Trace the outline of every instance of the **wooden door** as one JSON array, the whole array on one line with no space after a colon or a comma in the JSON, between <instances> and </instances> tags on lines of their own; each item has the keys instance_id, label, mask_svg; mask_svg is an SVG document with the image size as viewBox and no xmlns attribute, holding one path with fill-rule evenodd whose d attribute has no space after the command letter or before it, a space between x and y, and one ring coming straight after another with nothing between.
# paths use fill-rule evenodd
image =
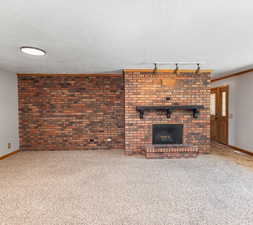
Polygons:
<instances>
[{"instance_id":1,"label":"wooden door","mask_svg":"<svg viewBox=\"0 0 253 225\"><path fill-rule=\"evenodd\" d=\"M229 87L227 86L221 86L223 87L219 87L211 89L211 105L210 109L211 113L211 139L218 142L225 144L228 144L228 101Z\"/></svg>"}]
</instances>

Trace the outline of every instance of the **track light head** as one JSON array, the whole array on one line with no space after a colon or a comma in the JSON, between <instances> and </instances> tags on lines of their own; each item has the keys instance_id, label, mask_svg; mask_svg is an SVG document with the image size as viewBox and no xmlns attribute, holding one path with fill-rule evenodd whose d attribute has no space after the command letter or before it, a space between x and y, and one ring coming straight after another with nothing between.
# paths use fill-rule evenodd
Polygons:
<instances>
[{"instance_id":1,"label":"track light head","mask_svg":"<svg viewBox=\"0 0 253 225\"><path fill-rule=\"evenodd\" d=\"M155 74L158 70L158 64L156 63L154 63L154 72Z\"/></svg>"},{"instance_id":2,"label":"track light head","mask_svg":"<svg viewBox=\"0 0 253 225\"><path fill-rule=\"evenodd\" d=\"M176 62L176 67L174 73L177 74L178 74L179 70L178 62L177 64Z\"/></svg>"},{"instance_id":3,"label":"track light head","mask_svg":"<svg viewBox=\"0 0 253 225\"><path fill-rule=\"evenodd\" d=\"M199 74L200 70L200 63L197 63L197 68L195 72L197 74Z\"/></svg>"}]
</instances>

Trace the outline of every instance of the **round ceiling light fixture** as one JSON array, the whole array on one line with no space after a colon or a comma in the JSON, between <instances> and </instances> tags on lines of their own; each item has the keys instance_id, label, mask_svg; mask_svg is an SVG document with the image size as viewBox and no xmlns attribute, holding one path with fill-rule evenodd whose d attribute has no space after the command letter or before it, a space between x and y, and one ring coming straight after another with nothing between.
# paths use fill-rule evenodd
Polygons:
<instances>
[{"instance_id":1,"label":"round ceiling light fixture","mask_svg":"<svg viewBox=\"0 0 253 225\"><path fill-rule=\"evenodd\" d=\"M26 46L24 46L20 48L20 51L23 53L35 56L42 56L46 55L46 51L42 49L34 47Z\"/></svg>"}]
</instances>

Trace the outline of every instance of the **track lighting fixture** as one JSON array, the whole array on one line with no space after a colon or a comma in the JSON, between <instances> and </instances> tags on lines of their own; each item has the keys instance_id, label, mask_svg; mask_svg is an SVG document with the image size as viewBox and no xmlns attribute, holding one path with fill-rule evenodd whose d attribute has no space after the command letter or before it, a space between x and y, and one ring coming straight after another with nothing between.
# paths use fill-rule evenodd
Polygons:
<instances>
[{"instance_id":1,"label":"track lighting fixture","mask_svg":"<svg viewBox=\"0 0 253 225\"><path fill-rule=\"evenodd\" d=\"M200 62L155 62L153 63L154 67L154 73L158 72L159 68L159 65L172 65L174 64L176 66L174 72L176 74L180 73L179 72L179 65L197 65L197 67L195 71L195 74L199 74L200 70Z\"/></svg>"}]
</instances>

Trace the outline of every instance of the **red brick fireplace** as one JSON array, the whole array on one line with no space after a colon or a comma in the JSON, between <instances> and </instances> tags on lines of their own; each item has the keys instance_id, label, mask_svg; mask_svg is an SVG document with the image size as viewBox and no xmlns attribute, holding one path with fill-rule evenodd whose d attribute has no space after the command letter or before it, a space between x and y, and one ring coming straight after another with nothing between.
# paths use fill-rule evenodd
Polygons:
<instances>
[{"instance_id":1,"label":"red brick fireplace","mask_svg":"<svg viewBox=\"0 0 253 225\"><path fill-rule=\"evenodd\" d=\"M138 152L144 152L148 158L160 158L167 157L172 158L197 156L199 152L203 153L208 152L209 147L210 135L209 101L210 97L210 72L201 71L198 75L193 71L181 71L177 74L172 71L155 72L147 70L141 70L137 72L134 70L125 70L124 74L125 82L125 150L127 154L132 154ZM165 125L168 124L179 124L182 128L182 139L181 143L153 144L153 140L154 125Z\"/></svg>"},{"instance_id":2,"label":"red brick fireplace","mask_svg":"<svg viewBox=\"0 0 253 225\"><path fill-rule=\"evenodd\" d=\"M151 70L124 70L124 80L122 75L24 75L18 75L19 95L19 122L20 144L21 150L76 150L125 149L126 154L145 153L148 158L175 157L185 157L196 156L200 152L208 152L210 127L209 108L210 82L210 72L202 71L198 74L193 71L181 71L177 74L172 71L161 71L155 73ZM162 127L158 138L161 142L154 142L154 129ZM181 137L174 136L180 133Z\"/></svg>"}]
</instances>

